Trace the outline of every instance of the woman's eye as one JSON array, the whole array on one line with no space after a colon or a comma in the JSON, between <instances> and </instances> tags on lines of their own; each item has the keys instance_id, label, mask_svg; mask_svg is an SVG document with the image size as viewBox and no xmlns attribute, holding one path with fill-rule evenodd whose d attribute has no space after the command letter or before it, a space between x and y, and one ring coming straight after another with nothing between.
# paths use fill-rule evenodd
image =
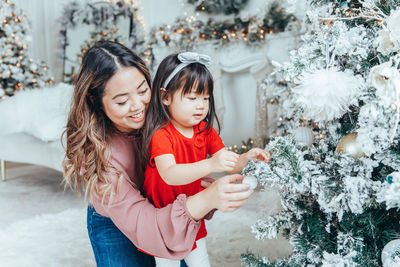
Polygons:
<instances>
[{"instance_id":1,"label":"woman's eye","mask_svg":"<svg viewBox=\"0 0 400 267\"><path fill-rule=\"evenodd\" d=\"M204 97L204 100L209 101L210 97Z\"/></svg>"},{"instance_id":2,"label":"woman's eye","mask_svg":"<svg viewBox=\"0 0 400 267\"><path fill-rule=\"evenodd\" d=\"M117 103L117 104L122 106L123 105L127 103L127 101L125 101L123 102Z\"/></svg>"},{"instance_id":3,"label":"woman's eye","mask_svg":"<svg viewBox=\"0 0 400 267\"><path fill-rule=\"evenodd\" d=\"M188 97L188 99L193 101L196 100L196 97Z\"/></svg>"},{"instance_id":4,"label":"woman's eye","mask_svg":"<svg viewBox=\"0 0 400 267\"><path fill-rule=\"evenodd\" d=\"M140 95L143 95L150 89L148 88L145 89L139 92Z\"/></svg>"}]
</instances>

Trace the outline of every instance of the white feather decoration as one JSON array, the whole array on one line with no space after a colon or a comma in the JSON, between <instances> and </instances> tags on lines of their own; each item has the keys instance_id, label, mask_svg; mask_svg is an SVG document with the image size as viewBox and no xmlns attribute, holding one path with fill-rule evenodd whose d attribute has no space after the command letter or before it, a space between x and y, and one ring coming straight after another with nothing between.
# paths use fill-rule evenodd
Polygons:
<instances>
[{"instance_id":1,"label":"white feather decoration","mask_svg":"<svg viewBox=\"0 0 400 267\"><path fill-rule=\"evenodd\" d=\"M357 104L356 100L362 84L361 78L353 75L352 72L342 72L328 69L326 70L318 70L312 73L306 72L301 75L299 85L293 88L294 98L295 103L303 109L304 115L307 119L312 119L317 122L327 120L332 120L341 117L344 113L348 111L348 107L352 104Z\"/></svg>"}]
</instances>

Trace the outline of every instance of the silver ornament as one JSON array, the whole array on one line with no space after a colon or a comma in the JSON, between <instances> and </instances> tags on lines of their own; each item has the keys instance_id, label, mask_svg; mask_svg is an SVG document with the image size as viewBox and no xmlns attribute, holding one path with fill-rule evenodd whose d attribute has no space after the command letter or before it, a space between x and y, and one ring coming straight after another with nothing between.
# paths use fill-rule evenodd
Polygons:
<instances>
[{"instance_id":1,"label":"silver ornament","mask_svg":"<svg viewBox=\"0 0 400 267\"><path fill-rule=\"evenodd\" d=\"M311 128L305 127L299 127L294 131L293 135L295 140L298 145L305 147L305 146L310 147L314 140L314 135Z\"/></svg>"},{"instance_id":2,"label":"silver ornament","mask_svg":"<svg viewBox=\"0 0 400 267\"><path fill-rule=\"evenodd\" d=\"M257 179L255 177L251 176L247 176L243 179L242 183L247 184L249 184L251 189L255 189L257 187L258 183Z\"/></svg>"},{"instance_id":3,"label":"silver ornament","mask_svg":"<svg viewBox=\"0 0 400 267\"><path fill-rule=\"evenodd\" d=\"M381 254L381 258L383 266L384 267L400 266L400 239L395 239L386 244L383 249Z\"/></svg>"}]
</instances>

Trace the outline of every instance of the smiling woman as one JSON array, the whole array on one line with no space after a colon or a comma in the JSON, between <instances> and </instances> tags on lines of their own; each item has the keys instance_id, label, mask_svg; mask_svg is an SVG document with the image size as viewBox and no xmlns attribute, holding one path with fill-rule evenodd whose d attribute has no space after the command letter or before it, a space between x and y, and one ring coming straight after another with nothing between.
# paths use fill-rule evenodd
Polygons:
<instances>
[{"instance_id":1,"label":"smiling woman","mask_svg":"<svg viewBox=\"0 0 400 267\"><path fill-rule=\"evenodd\" d=\"M105 114L114 122L114 126L120 131L129 133L134 129L140 129L144 125L145 117L145 112L149 104L151 95L150 88L143 74L136 67L125 67L118 70L112 78L107 83L105 89L105 93L103 97L103 102Z\"/></svg>"},{"instance_id":2,"label":"smiling woman","mask_svg":"<svg viewBox=\"0 0 400 267\"><path fill-rule=\"evenodd\" d=\"M144 161L140 153L143 142L141 130L144 124L151 95L149 71L142 60L133 52L120 44L108 41L102 41L89 49L84 56L76 82L66 132L67 137L66 157L63 163L65 182L77 191L83 188L90 203L87 213L87 226L97 266L154 266L154 257L141 252L140 250L165 258L181 260L191 251L201 224L201 219L214 209L225 211L233 211L241 207L251 194L248 184L232 184L243 179L241 175L227 176L219 179L200 192L192 196L180 195L169 205L163 208L157 209L140 193L144 178Z\"/></svg>"}]
</instances>

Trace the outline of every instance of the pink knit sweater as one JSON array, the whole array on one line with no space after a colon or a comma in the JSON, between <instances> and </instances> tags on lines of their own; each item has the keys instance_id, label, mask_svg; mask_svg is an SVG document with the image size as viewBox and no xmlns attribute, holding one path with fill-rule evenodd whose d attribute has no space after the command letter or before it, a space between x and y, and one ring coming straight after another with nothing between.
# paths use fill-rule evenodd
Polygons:
<instances>
[{"instance_id":1,"label":"pink knit sweater","mask_svg":"<svg viewBox=\"0 0 400 267\"><path fill-rule=\"evenodd\" d=\"M101 199L95 200L92 204L97 212L106 217L109 217L120 230L140 249L159 257L173 259L182 259L190 252L194 244L196 235L200 226L200 221L195 221L190 215L186 209L186 195L179 195L175 202L163 208L157 209L146 199L136 187L141 187L143 183L143 177L136 177L134 171L136 144L135 140L128 136L120 133L116 133L112 136L111 147L111 153L112 157L110 161L111 165L121 172L128 179L124 179L120 185L118 193L114 195L111 205L101 205ZM118 178L116 174L109 174L109 178L116 187ZM130 179L134 184L130 183Z\"/></svg>"}]
</instances>

